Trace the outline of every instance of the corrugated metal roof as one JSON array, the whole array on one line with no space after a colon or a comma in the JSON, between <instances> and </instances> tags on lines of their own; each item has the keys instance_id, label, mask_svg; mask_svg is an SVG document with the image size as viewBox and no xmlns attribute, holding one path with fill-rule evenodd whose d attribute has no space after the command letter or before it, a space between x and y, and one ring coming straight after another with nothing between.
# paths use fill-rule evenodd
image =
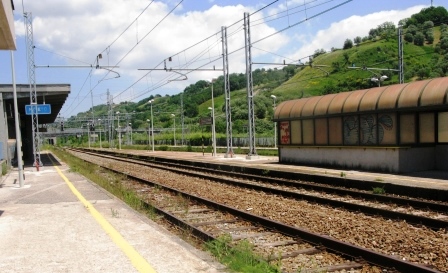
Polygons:
<instances>
[{"instance_id":1,"label":"corrugated metal roof","mask_svg":"<svg viewBox=\"0 0 448 273\"><path fill-rule=\"evenodd\" d=\"M379 87L365 90L360 90L335 94L305 98L282 102L277 107L274 116L275 120L294 118L300 118L316 116L321 116L330 114L349 113L380 110L396 110L404 108L411 108L423 106L427 106L448 105L447 99L448 89L448 77L427 80L395 85Z\"/></svg>"}]
</instances>

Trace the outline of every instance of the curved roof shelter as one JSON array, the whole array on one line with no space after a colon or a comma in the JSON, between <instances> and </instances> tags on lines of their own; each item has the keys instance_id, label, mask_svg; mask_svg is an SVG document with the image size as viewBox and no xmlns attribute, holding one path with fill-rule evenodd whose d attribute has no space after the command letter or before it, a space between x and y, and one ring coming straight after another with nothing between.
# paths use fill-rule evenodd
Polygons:
<instances>
[{"instance_id":1,"label":"curved roof shelter","mask_svg":"<svg viewBox=\"0 0 448 273\"><path fill-rule=\"evenodd\" d=\"M411 109L419 107L444 106L448 107L448 77L444 77L409 83L378 87L370 89L353 91L306 98L282 102L277 107L274 116L274 120L296 119L320 116L355 113L356 112L383 111L395 111L401 109Z\"/></svg>"}]
</instances>

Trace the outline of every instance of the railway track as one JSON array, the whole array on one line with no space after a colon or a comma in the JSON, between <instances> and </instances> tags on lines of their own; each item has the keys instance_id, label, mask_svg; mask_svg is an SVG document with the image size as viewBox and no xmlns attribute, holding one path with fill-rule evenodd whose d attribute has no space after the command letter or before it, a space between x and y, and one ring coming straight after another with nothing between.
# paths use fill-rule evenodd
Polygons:
<instances>
[{"instance_id":1,"label":"railway track","mask_svg":"<svg viewBox=\"0 0 448 273\"><path fill-rule=\"evenodd\" d=\"M250 208L243 210L205 198L161 184L152 181L156 188L161 188L171 193L175 196L181 195L191 202L180 209L178 205L160 205L159 211L166 218L192 231L194 235L207 241L224 233L231 233L233 240L246 239L253 243L260 252L267 249L271 251L262 255L268 260L281 260L281 264L291 264L285 272L297 272L298 268L297 264L304 264L294 260L303 258L304 252L315 257L307 260L319 261L317 272L345 270L349 269L356 270L350 272L376 272L373 268L366 269L365 263L357 262L356 258L362 257L363 261L386 268L393 268L401 272L440 272L428 267L408 262L399 257L387 255L338 240L325 235L320 235L295 226L287 224L250 213ZM149 183L144 179L133 174L127 170L126 175L144 183ZM147 194L154 192L154 190L142 188L137 191ZM154 167L148 163L137 162L131 159L132 164L137 164ZM183 174L198 177L197 171L193 173ZM343 253L342 257L335 255L330 253ZM205 174L206 178L210 180L210 174ZM117 161L117 157L108 159ZM103 159L107 157L101 155ZM169 167L172 172L173 167Z\"/></svg>"},{"instance_id":2,"label":"railway track","mask_svg":"<svg viewBox=\"0 0 448 273\"><path fill-rule=\"evenodd\" d=\"M385 195L381 195L342 188L276 178L232 172L208 168L192 166L188 164L184 164L165 162L162 163L156 162L149 157L130 154L109 152L105 152L118 160L117 156L123 160L132 160L133 163L149 167L153 167L182 174L208 179L213 178L215 181L241 187L301 200L362 213L369 215L380 216L387 219L402 220L420 226L422 225L436 230L448 228L448 204L439 202L428 201ZM98 154L98 152L84 150L83 152L94 154Z\"/></svg>"}]
</instances>

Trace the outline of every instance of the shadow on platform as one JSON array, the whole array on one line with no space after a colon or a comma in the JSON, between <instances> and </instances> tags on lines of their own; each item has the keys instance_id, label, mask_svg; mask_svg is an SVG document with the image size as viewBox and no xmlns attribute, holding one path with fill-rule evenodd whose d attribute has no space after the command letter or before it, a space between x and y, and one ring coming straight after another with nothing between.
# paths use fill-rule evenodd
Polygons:
<instances>
[{"instance_id":1,"label":"shadow on platform","mask_svg":"<svg viewBox=\"0 0 448 273\"><path fill-rule=\"evenodd\" d=\"M54 157L53 154L49 153L42 153L40 157L41 157L41 161L43 166L61 166L61 165L57 159L57 158ZM35 166L34 162L30 160L26 160L24 163L24 166L27 167L35 167Z\"/></svg>"}]
</instances>

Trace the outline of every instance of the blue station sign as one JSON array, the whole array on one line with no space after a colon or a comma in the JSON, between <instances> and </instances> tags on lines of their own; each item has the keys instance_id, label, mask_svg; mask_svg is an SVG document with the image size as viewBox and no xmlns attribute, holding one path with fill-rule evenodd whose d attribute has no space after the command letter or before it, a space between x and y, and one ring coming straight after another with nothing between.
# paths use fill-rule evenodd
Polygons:
<instances>
[{"instance_id":1,"label":"blue station sign","mask_svg":"<svg viewBox=\"0 0 448 273\"><path fill-rule=\"evenodd\" d=\"M51 114L51 105L49 104L38 104L34 105L25 105L25 109L26 115L32 115L33 113L37 113L38 115L47 114Z\"/></svg>"}]
</instances>

